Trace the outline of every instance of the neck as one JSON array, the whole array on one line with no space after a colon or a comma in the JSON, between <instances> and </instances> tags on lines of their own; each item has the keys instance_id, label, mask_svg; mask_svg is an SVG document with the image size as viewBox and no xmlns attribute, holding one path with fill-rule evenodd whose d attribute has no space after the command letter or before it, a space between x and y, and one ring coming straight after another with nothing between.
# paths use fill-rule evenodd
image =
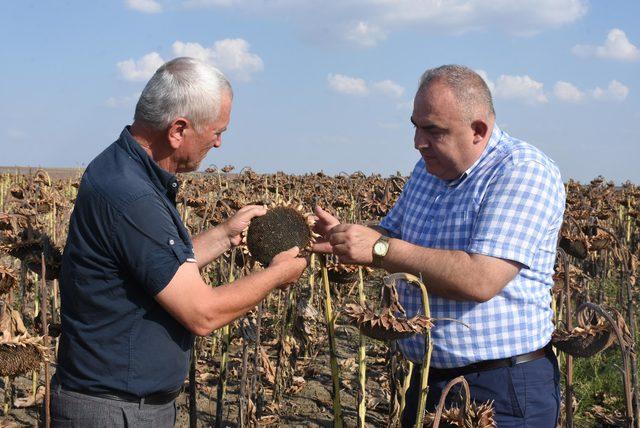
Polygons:
<instances>
[{"instance_id":1,"label":"neck","mask_svg":"<svg viewBox=\"0 0 640 428\"><path fill-rule=\"evenodd\" d=\"M177 170L177 164L172 158L173 151L164 137L164 132L155 130L140 122L134 121L130 128L130 133L134 139L159 166L170 173L175 174Z\"/></svg>"}]
</instances>

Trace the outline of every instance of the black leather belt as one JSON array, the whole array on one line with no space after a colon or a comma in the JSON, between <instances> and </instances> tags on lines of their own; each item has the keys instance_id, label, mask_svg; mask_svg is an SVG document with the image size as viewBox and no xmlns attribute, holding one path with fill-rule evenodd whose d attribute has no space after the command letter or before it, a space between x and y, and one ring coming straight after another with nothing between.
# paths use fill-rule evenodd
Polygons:
<instances>
[{"instance_id":1,"label":"black leather belt","mask_svg":"<svg viewBox=\"0 0 640 428\"><path fill-rule=\"evenodd\" d=\"M429 375L445 378L468 375L467 374L491 370L506 367L512 367L516 365L536 360L545 357L550 351L552 353L551 344L547 344L545 347L531 352L508 358L480 361L476 363L465 366L453 368L430 368Z\"/></svg>"},{"instance_id":2,"label":"black leather belt","mask_svg":"<svg viewBox=\"0 0 640 428\"><path fill-rule=\"evenodd\" d=\"M176 399L180 393L181 389L175 391L154 393L143 397L139 397L135 395L123 392L117 392L101 393L81 391L71 389L61 386L61 389L95 397L126 402L135 403L154 405L161 405L169 403Z\"/></svg>"}]
</instances>

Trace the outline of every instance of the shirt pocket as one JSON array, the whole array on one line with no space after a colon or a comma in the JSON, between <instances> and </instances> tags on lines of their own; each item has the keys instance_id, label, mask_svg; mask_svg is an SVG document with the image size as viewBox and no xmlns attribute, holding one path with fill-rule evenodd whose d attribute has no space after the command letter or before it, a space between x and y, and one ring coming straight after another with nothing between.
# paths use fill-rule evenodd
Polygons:
<instances>
[{"instance_id":1,"label":"shirt pocket","mask_svg":"<svg viewBox=\"0 0 640 428\"><path fill-rule=\"evenodd\" d=\"M438 228L434 245L435 248L455 250L466 250L472 237L473 229L477 214L472 208L467 210L457 211L445 213L439 218L435 227Z\"/></svg>"}]
</instances>

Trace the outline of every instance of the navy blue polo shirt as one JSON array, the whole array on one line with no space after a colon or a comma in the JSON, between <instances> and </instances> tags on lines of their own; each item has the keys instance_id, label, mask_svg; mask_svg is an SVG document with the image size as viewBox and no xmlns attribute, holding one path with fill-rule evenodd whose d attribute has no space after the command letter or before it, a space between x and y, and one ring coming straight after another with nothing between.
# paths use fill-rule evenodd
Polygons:
<instances>
[{"instance_id":1,"label":"navy blue polo shirt","mask_svg":"<svg viewBox=\"0 0 640 428\"><path fill-rule=\"evenodd\" d=\"M125 128L118 139L90 163L83 175L69 226L69 232L63 258L60 279L62 332L58 356L57 376L63 387L95 393L121 391L141 397L151 393L173 391L181 387L187 373L194 336L158 304L154 298L170 281L182 263L194 260L192 243L175 206L175 198L178 186L176 177L163 169L148 155Z\"/></svg>"}]
</instances>

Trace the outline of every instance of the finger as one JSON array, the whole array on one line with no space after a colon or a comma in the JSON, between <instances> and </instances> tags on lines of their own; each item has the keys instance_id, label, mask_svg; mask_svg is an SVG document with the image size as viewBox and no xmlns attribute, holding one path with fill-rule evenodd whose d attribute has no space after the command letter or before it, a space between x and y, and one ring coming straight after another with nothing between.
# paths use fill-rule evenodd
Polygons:
<instances>
[{"instance_id":1,"label":"finger","mask_svg":"<svg viewBox=\"0 0 640 428\"><path fill-rule=\"evenodd\" d=\"M333 246L346 243L348 240L347 233L345 232L340 232L334 233L332 232L329 236L329 241Z\"/></svg>"},{"instance_id":2,"label":"finger","mask_svg":"<svg viewBox=\"0 0 640 428\"><path fill-rule=\"evenodd\" d=\"M295 257L299 254L300 250L299 247L295 246L281 253L282 254L286 254L286 255L291 257Z\"/></svg>"},{"instance_id":3,"label":"finger","mask_svg":"<svg viewBox=\"0 0 640 428\"><path fill-rule=\"evenodd\" d=\"M263 206L255 205L249 205L244 207L238 212L238 213L242 212L242 214L247 214L251 216L251 218L258 216L260 216L266 214L267 210L267 208Z\"/></svg>"},{"instance_id":4,"label":"finger","mask_svg":"<svg viewBox=\"0 0 640 428\"><path fill-rule=\"evenodd\" d=\"M332 253L332 246L328 241L325 241L321 242L317 242L312 245L311 251L315 253Z\"/></svg>"},{"instance_id":5,"label":"finger","mask_svg":"<svg viewBox=\"0 0 640 428\"><path fill-rule=\"evenodd\" d=\"M330 231L331 234L335 233L344 232L351 228L354 225L341 223L342 224L338 224L331 228Z\"/></svg>"},{"instance_id":6,"label":"finger","mask_svg":"<svg viewBox=\"0 0 640 428\"><path fill-rule=\"evenodd\" d=\"M323 209L319 206L318 205L314 208L314 212L319 219L326 223L331 224L335 224L339 223L339 220L328 212Z\"/></svg>"},{"instance_id":7,"label":"finger","mask_svg":"<svg viewBox=\"0 0 640 428\"><path fill-rule=\"evenodd\" d=\"M349 253L349 248L346 244L342 243L341 244L335 245L332 246L334 254L335 254L342 258L343 257L347 257Z\"/></svg>"}]
</instances>

